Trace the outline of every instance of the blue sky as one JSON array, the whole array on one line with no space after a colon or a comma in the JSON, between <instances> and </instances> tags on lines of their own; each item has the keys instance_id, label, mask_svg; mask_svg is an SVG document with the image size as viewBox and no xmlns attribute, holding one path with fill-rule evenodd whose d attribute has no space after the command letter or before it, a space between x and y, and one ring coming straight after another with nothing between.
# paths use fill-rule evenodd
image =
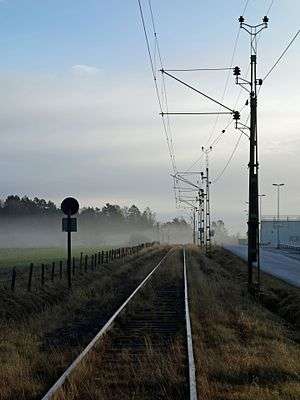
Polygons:
<instances>
[{"instance_id":1,"label":"blue sky","mask_svg":"<svg viewBox=\"0 0 300 400\"><path fill-rule=\"evenodd\" d=\"M178 213L174 205L167 148L162 132L139 14L137 1L55 0L5 0L0 3L0 102L0 136L1 198L11 193L46 196L58 201L67 194L79 195L82 204L100 205L108 201L124 204L135 203L143 207L148 205L164 216ZM187 1L152 0L163 57L167 67L191 67L228 66L238 28L237 20L246 1L238 0ZM259 103L262 177L262 191L267 191L269 195L265 200L265 213L274 213L274 197L271 186L272 180L286 180L289 196L283 197L283 213L297 214L300 187L294 181L294 172L300 172L295 149L298 145L298 126L299 82L296 73L299 67L299 40L264 85ZM213 189L215 216L226 220L233 230L241 230L241 216L247 196L247 140L245 140L223 179ZM270 27L263 34L259 44L258 69L261 77L279 55L299 26L300 3L296 0L274 1L270 14ZM183 120L174 118L174 142L179 169L187 167L196 159L212 128L213 120L193 118ZM168 81L170 108L199 109L211 105L196 97ZM217 98L222 98L226 73L184 76L186 79ZM236 134L233 130L212 153L212 175L216 175L223 168L236 140ZM259 22L270 5L270 0L250 0L245 16L250 23ZM248 63L249 38L242 32L239 39L235 62L244 70ZM231 76L225 101L229 105L234 104L238 91ZM287 165L284 172L278 165L278 157ZM226 121L221 119L217 127L218 133ZM241 97L241 104L248 98L246 94ZM233 180L238 183L236 188L231 188ZM147 27L151 23L146 12Z\"/></svg>"},{"instance_id":2,"label":"blue sky","mask_svg":"<svg viewBox=\"0 0 300 400\"><path fill-rule=\"evenodd\" d=\"M0 24L0 40L2 55L1 69L55 71L59 72L70 65L77 64L80 58L82 63L111 68L115 71L121 67L128 69L142 65L141 50L144 44L139 31L139 19L137 1L113 1L81 0L73 1L59 0L44 1L36 0L5 0L1 2ZM193 59L193 52L197 53L195 59L221 50L221 54L230 52L237 25L236 18L241 12L243 2L239 0L221 1L189 1L185 3L178 1L153 1L153 7L166 59L185 60L187 56L190 63ZM297 28L297 13L300 7L296 0L281 1L275 0L271 16L271 24L273 24L272 41L279 40L285 33ZM256 21L263 16L271 0L250 0L247 13L249 20ZM280 31L275 30L277 24L280 19Z\"/></svg>"}]
</instances>

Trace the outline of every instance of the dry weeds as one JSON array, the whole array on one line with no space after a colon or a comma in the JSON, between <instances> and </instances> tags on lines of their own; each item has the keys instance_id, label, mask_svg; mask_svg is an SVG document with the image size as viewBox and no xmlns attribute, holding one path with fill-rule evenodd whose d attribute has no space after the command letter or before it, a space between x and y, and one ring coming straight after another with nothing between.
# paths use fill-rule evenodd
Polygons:
<instances>
[{"instance_id":1,"label":"dry weeds","mask_svg":"<svg viewBox=\"0 0 300 400\"><path fill-rule=\"evenodd\" d=\"M288 324L281 318L268 310L247 294L243 270L236 266L235 260L231 258L231 268L222 266L226 257L220 251L215 260L209 260L196 249L190 248L188 260L191 297L191 313L197 369L197 381L200 398L206 400L294 400L300 399L300 351L294 326ZM288 291L288 284L284 289ZM286 286L281 282L277 284Z\"/></svg>"},{"instance_id":2,"label":"dry weeds","mask_svg":"<svg viewBox=\"0 0 300 400\"><path fill-rule=\"evenodd\" d=\"M12 294L8 292L0 292L0 314L2 318L0 325L0 400L7 400L38 399L54 382L71 362L98 331L117 308L151 269L167 250L163 248L156 248L142 253L140 258L133 258L124 263L117 261L106 268L83 276L75 282L73 290L71 294L63 287L46 286L44 290L34 294L26 293Z\"/></svg>"}]
</instances>

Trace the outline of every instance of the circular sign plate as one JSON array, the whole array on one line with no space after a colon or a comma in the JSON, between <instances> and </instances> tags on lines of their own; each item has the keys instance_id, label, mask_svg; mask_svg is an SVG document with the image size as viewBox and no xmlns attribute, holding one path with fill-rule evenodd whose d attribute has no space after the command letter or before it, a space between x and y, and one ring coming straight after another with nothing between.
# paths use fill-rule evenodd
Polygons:
<instances>
[{"instance_id":1,"label":"circular sign plate","mask_svg":"<svg viewBox=\"0 0 300 400\"><path fill-rule=\"evenodd\" d=\"M73 215L77 213L79 209L79 204L77 200L75 198L71 197L68 197L64 199L61 204L61 209L65 215Z\"/></svg>"}]
</instances>

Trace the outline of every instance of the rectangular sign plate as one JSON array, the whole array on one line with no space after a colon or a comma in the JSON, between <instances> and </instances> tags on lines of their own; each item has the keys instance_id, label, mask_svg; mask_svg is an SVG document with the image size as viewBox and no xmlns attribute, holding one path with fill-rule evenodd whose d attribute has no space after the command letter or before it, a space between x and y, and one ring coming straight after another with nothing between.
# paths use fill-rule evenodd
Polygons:
<instances>
[{"instance_id":1,"label":"rectangular sign plate","mask_svg":"<svg viewBox=\"0 0 300 400\"><path fill-rule=\"evenodd\" d=\"M77 232L77 219L75 218L63 218L62 221L62 231L65 232Z\"/></svg>"}]
</instances>

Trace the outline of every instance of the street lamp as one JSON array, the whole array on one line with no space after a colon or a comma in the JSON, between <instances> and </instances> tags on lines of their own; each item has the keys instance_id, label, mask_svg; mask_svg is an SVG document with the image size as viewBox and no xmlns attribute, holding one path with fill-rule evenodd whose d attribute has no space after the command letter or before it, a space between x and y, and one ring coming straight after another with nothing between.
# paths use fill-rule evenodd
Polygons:
<instances>
[{"instance_id":1,"label":"street lamp","mask_svg":"<svg viewBox=\"0 0 300 400\"><path fill-rule=\"evenodd\" d=\"M279 229L279 223L280 213L279 209L280 201L280 187L284 186L284 183L273 183L273 186L277 187L277 249L281 248L280 247Z\"/></svg>"}]
</instances>

